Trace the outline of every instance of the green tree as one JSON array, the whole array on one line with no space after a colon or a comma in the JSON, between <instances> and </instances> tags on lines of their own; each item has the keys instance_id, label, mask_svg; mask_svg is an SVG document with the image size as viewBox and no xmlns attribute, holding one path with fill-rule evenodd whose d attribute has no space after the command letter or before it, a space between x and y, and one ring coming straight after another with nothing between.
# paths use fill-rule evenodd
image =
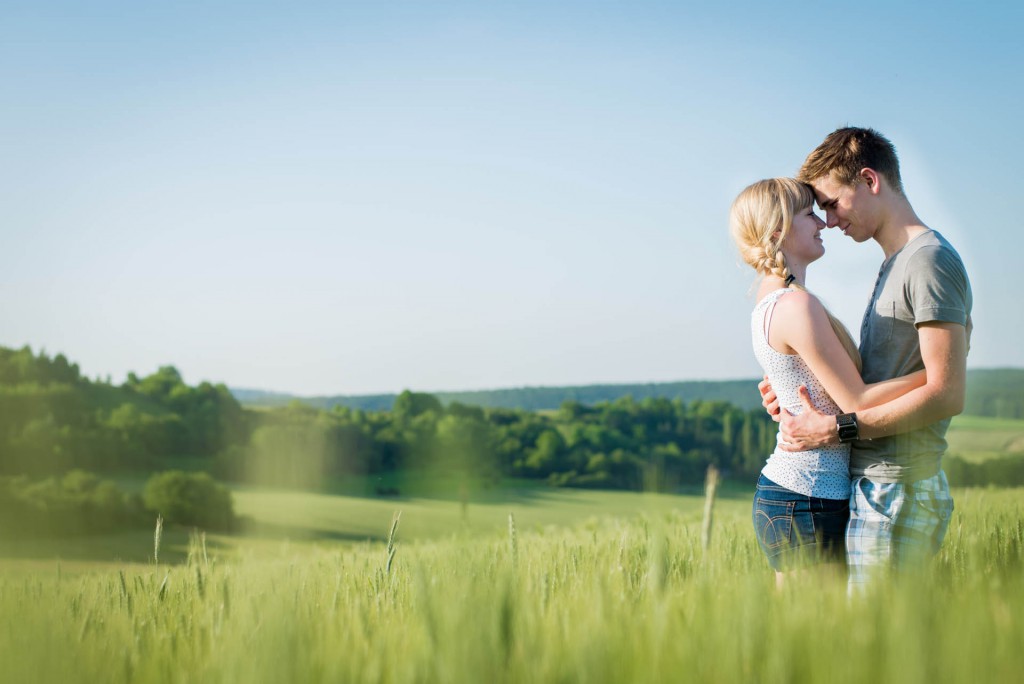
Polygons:
<instances>
[{"instance_id":1,"label":"green tree","mask_svg":"<svg viewBox=\"0 0 1024 684\"><path fill-rule=\"evenodd\" d=\"M434 395L423 393L416 393L405 389L395 400L392 412L398 420L410 419L428 412L439 414L443 413L443 408L440 401Z\"/></svg>"},{"instance_id":2,"label":"green tree","mask_svg":"<svg viewBox=\"0 0 1024 684\"><path fill-rule=\"evenodd\" d=\"M535 476L545 477L559 470L559 460L565 449L565 440L557 430L549 428L543 431L537 439L536 446L527 456L525 464Z\"/></svg>"},{"instance_id":3,"label":"green tree","mask_svg":"<svg viewBox=\"0 0 1024 684\"><path fill-rule=\"evenodd\" d=\"M437 449L440 463L447 468L466 474L493 474L498 468L496 455L495 436L492 427L485 421L474 417L457 415L447 415L437 423Z\"/></svg>"},{"instance_id":4,"label":"green tree","mask_svg":"<svg viewBox=\"0 0 1024 684\"><path fill-rule=\"evenodd\" d=\"M153 475L148 481L143 492L143 500L147 509L163 516L168 523L193 526L214 530L231 530L235 522L232 497L228 490L206 473L190 473L174 470Z\"/></svg>"}]
</instances>

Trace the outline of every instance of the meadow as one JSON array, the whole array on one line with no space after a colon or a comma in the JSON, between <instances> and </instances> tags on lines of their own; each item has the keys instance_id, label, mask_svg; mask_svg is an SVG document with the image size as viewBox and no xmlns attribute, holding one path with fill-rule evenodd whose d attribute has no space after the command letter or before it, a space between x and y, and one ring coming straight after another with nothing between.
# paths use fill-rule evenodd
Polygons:
<instances>
[{"instance_id":1,"label":"meadow","mask_svg":"<svg viewBox=\"0 0 1024 684\"><path fill-rule=\"evenodd\" d=\"M24 548L0 565L0 679L12 682L663 682L667 681L860 682L885 678L904 682L1015 681L1024 666L1024 514L1021 489L956 490L957 508L942 552L929 567L880 582L865 596L848 598L842 577L810 572L777 591L749 527L749 491L727 489L716 504L714 531L707 551L701 544L702 497L506 488L459 499L413 497L397 500L262 490L236 491L236 508L250 519L250 536L230 538L168 528L155 563L152 535L96 540L109 560L79 556L82 546L60 549Z\"/></svg>"},{"instance_id":2,"label":"meadow","mask_svg":"<svg viewBox=\"0 0 1024 684\"><path fill-rule=\"evenodd\" d=\"M977 463L988 459L1003 457L1013 454L1024 454L1024 420L961 415L954 418L947 433L948 453L958 455L970 462Z\"/></svg>"}]
</instances>

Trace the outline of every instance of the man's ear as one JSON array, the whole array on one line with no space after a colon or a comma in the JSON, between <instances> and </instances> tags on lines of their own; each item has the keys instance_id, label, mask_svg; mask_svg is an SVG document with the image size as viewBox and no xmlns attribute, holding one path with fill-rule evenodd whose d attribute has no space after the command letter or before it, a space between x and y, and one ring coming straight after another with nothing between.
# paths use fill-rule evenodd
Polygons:
<instances>
[{"instance_id":1,"label":"man's ear","mask_svg":"<svg viewBox=\"0 0 1024 684\"><path fill-rule=\"evenodd\" d=\"M875 170L865 166L859 173L858 176L860 180L868 189L871 193L877 195L881 190L882 177Z\"/></svg>"}]
</instances>

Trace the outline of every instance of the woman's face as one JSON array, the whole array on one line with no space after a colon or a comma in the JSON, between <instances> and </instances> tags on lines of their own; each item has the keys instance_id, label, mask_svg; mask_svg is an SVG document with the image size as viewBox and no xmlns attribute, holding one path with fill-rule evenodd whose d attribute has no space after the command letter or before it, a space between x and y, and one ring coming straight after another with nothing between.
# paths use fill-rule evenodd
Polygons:
<instances>
[{"instance_id":1,"label":"woman's face","mask_svg":"<svg viewBox=\"0 0 1024 684\"><path fill-rule=\"evenodd\" d=\"M780 246L788 263L798 262L805 265L811 263L821 257L825 252L824 244L820 233L826 224L813 212L813 204L800 210L793 216L791 230Z\"/></svg>"}]
</instances>

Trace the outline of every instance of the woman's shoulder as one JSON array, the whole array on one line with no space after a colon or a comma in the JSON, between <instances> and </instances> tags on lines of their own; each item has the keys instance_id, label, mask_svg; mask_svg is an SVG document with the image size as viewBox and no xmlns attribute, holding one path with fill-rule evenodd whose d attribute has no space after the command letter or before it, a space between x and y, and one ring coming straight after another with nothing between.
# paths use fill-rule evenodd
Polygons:
<instances>
[{"instance_id":1,"label":"woman's shoulder","mask_svg":"<svg viewBox=\"0 0 1024 684\"><path fill-rule=\"evenodd\" d=\"M823 305L813 294L801 289L793 289L778 298L772 317L788 329L802 333L808 331L812 321L827 320L827 314Z\"/></svg>"},{"instance_id":2,"label":"woman's shoulder","mask_svg":"<svg viewBox=\"0 0 1024 684\"><path fill-rule=\"evenodd\" d=\"M755 309L762 307L770 302L774 301L795 290L785 287L771 287L770 286L760 288L756 296L756 300Z\"/></svg>"},{"instance_id":3,"label":"woman's shoulder","mask_svg":"<svg viewBox=\"0 0 1024 684\"><path fill-rule=\"evenodd\" d=\"M819 309L823 310L823 306L817 298L805 290L792 288L786 290L783 294L778 297L778 302L776 305L776 312L789 311L796 313L810 312Z\"/></svg>"}]
</instances>

